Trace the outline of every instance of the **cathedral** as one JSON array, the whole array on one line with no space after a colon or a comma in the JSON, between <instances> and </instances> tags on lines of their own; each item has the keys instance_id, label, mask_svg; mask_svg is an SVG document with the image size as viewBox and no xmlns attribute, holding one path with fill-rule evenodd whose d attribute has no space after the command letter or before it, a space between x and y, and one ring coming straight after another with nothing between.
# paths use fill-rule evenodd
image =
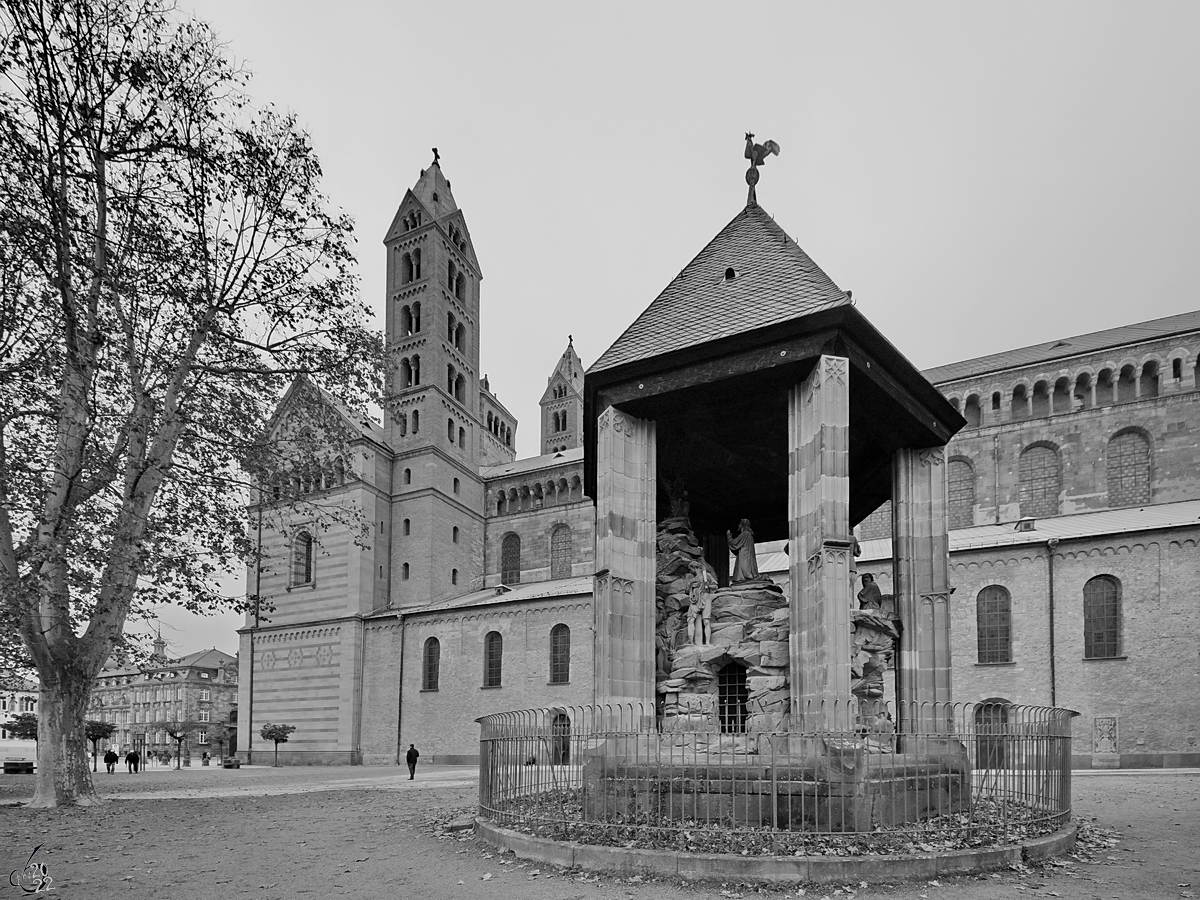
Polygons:
<instances>
[{"instance_id":1,"label":"cathedral","mask_svg":"<svg viewBox=\"0 0 1200 900\"><path fill-rule=\"evenodd\" d=\"M264 556L289 564L250 570L248 580L270 614L250 614L239 636L243 675L240 714L248 726L244 756L269 748L257 735L267 721L298 726L279 758L291 764L396 764L400 747L416 742L427 762L467 762L478 752L477 716L519 706L591 703L593 507L583 490L583 365L570 340L553 367L540 403L541 455L517 461L514 450L517 421L498 399L479 369L481 272L465 219L437 160L407 190L384 240L387 257L386 343L391 359L384 423L350 411L303 380L292 385L271 426L286 429L301 393L309 392L337 419L345 452L297 487L317 500L355 507L370 526L371 540L360 540L346 524L327 525L284 504L279 489L265 494Z\"/></svg>"},{"instance_id":2,"label":"cathedral","mask_svg":"<svg viewBox=\"0 0 1200 900\"><path fill-rule=\"evenodd\" d=\"M410 742L432 763L464 764L478 761L478 716L505 710L591 704L594 697L595 510L585 470L584 367L571 342L552 366L540 406L540 456L515 458L516 422L479 371L481 278L465 218L436 159L405 195L386 235L386 344L391 360L383 423L349 410L302 379L284 397L270 428L297 428L301 396L321 404L338 426L340 453L320 471L296 481L296 490L358 510L367 531L325 522L288 504L276 485L258 502L264 555L287 564L252 568L247 579L268 613L251 612L239 634L240 755L251 762L274 747L257 736L265 722L286 722L298 729L279 754L287 764L397 764ZM1199 765L1200 673L1190 635L1200 628L1200 443L1200 311L945 365L922 373L960 413L964 425L947 447L954 699L1057 705L1077 710L1073 758L1076 766ZM719 251L724 281L743 271L773 271L742 212L725 227L665 292ZM893 586L890 503L858 522L859 574L872 574L888 602ZM780 582L789 577L784 541L758 546L758 568Z\"/></svg>"}]
</instances>

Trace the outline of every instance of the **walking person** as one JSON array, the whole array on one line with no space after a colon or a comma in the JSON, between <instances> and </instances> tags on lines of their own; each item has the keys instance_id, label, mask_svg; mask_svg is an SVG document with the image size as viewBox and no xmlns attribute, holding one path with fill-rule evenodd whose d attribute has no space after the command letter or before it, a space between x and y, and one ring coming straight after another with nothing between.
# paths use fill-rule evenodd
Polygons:
<instances>
[{"instance_id":1,"label":"walking person","mask_svg":"<svg viewBox=\"0 0 1200 900\"><path fill-rule=\"evenodd\" d=\"M104 760L108 774L113 774L115 765L119 760L118 754L110 747L104 755Z\"/></svg>"},{"instance_id":2,"label":"walking person","mask_svg":"<svg viewBox=\"0 0 1200 900\"><path fill-rule=\"evenodd\" d=\"M140 754L134 749L128 752L125 759L130 774L137 774L140 761Z\"/></svg>"},{"instance_id":3,"label":"walking person","mask_svg":"<svg viewBox=\"0 0 1200 900\"><path fill-rule=\"evenodd\" d=\"M406 753L406 760L410 774L409 780L414 780L417 761L420 755L414 744L410 743L410 746Z\"/></svg>"}]
</instances>

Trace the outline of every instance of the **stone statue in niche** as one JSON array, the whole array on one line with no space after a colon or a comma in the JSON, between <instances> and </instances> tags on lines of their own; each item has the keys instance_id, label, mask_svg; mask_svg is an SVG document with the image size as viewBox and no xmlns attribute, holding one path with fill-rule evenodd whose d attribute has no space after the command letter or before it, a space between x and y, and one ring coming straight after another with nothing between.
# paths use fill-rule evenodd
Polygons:
<instances>
[{"instance_id":1,"label":"stone statue in niche","mask_svg":"<svg viewBox=\"0 0 1200 900\"><path fill-rule=\"evenodd\" d=\"M882 595L871 574L865 574L861 577L862 588L857 595L860 610L882 610Z\"/></svg>"},{"instance_id":2,"label":"stone statue in niche","mask_svg":"<svg viewBox=\"0 0 1200 900\"><path fill-rule=\"evenodd\" d=\"M689 643L694 644L707 645L711 643L711 610L713 594L717 587L715 578L705 563L698 562L691 565L694 578L689 590L688 631Z\"/></svg>"},{"instance_id":3,"label":"stone statue in niche","mask_svg":"<svg viewBox=\"0 0 1200 900\"><path fill-rule=\"evenodd\" d=\"M688 499L688 492L683 488L684 482L682 477L673 480L663 477L662 482L666 490L670 505L670 514L672 519L688 519L690 512L690 503Z\"/></svg>"},{"instance_id":4,"label":"stone statue in niche","mask_svg":"<svg viewBox=\"0 0 1200 900\"><path fill-rule=\"evenodd\" d=\"M730 579L732 583L751 581L759 579L753 534L750 521L744 518L739 522L739 530L736 536L727 531L727 541L729 549L736 555L735 566Z\"/></svg>"}]
</instances>

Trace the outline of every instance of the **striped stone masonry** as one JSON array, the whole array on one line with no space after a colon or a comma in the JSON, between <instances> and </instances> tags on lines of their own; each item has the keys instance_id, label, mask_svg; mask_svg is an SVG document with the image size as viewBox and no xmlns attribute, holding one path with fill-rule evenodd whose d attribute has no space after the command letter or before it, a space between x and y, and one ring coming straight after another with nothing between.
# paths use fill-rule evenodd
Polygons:
<instances>
[{"instance_id":1,"label":"striped stone masonry","mask_svg":"<svg viewBox=\"0 0 1200 900\"><path fill-rule=\"evenodd\" d=\"M595 622L595 703L642 703L652 710L655 673L654 641L655 619L655 578L656 422L636 419L610 406L598 417L597 448Z\"/></svg>"},{"instance_id":2,"label":"striped stone masonry","mask_svg":"<svg viewBox=\"0 0 1200 900\"><path fill-rule=\"evenodd\" d=\"M894 594L902 625L900 663L900 700L925 704L951 701L949 546L947 527L947 467L944 447L900 450L895 453L893 463L893 504ZM926 718L925 722L909 724L932 731L950 727L948 722L935 723L932 705L919 712L912 706L913 714Z\"/></svg>"},{"instance_id":3,"label":"striped stone masonry","mask_svg":"<svg viewBox=\"0 0 1200 900\"><path fill-rule=\"evenodd\" d=\"M801 724L802 716L833 716L834 701L848 702L850 695L851 532L849 524L849 360L841 357L821 356L809 377L789 392L789 513L791 608L790 660L793 723ZM802 721L805 728L836 728L838 723L831 721Z\"/></svg>"}]
</instances>

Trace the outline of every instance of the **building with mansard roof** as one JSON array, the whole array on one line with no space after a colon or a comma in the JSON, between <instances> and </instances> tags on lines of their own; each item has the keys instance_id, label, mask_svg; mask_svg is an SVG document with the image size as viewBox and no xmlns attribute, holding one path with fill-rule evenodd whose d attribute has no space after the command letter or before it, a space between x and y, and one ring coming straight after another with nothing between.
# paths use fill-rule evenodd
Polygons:
<instances>
[{"instance_id":1,"label":"building with mansard roof","mask_svg":"<svg viewBox=\"0 0 1200 900\"><path fill-rule=\"evenodd\" d=\"M301 397L330 408L340 437L321 470L296 476L291 488L327 504L353 505L369 528L369 539L289 506L283 489L267 489L261 499L264 555L276 563L251 570L247 580L262 603L240 631L239 702L242 758L274 749L257 736L264 722L286 722L298 728L279 754L284 763L397 763L410 742L432 763L476 762L479 716L503 710L593 702L595 508L590 496L583 368L571 342L553 363L540 403L539 456L515 458L516 421L479 370L482 270L463 214L437 161L407 191L386 234L386 344L392 359L383 422L358 415L302 380L284 397L271 428L300 428ZM1199 765L1200 683L1192 634L1200 627L1200 428L1200 313L1191 313L941 366L902 386L909 393L940 391L966 423L947 446L954 699L1057 705L1076 709L1076 765ZM647 354L692 354L698 342L726 341L748 359L785 331L790 341L821 340L818 326L858 321L851 300L756 203L736 215L587 372L634 371ZM851 515L861 542L860 572L874 575L886 596L892 593L890 482L885 471L856 475L851 461ZM788 578L783 519L763 521L760 570ZM699 475L691 490L693 516L720 521ZM695 409L696 419L719 431L720 409ZM869 351L902 360L898 351L881 339ZM898 424L875 422L880 441ZM758 490L749 471L744 490Z\"/></svg>"},{"instance_id":2,"label":"building with mansard roof","mask_svg":"<svg viewBox=\"0 0 1200 900\"><path fill-rule=\"evenodd\" d=\"M99 749L118 748L122 754L136 748L145 759L150 754L175 753L178 748L186 761L207 754L217 757L235 752L237 745L238 659L215 648L196 651L176 659L167 656L165 643L160 636L154 643L154 651L147 666L128 666L112 660L99 673L92 689L86 719L110 722L116 727L111 738L100 742ZM179 747L166 731L178 725L187 726L187 737Z\"/></svg>"}]
</instances>

